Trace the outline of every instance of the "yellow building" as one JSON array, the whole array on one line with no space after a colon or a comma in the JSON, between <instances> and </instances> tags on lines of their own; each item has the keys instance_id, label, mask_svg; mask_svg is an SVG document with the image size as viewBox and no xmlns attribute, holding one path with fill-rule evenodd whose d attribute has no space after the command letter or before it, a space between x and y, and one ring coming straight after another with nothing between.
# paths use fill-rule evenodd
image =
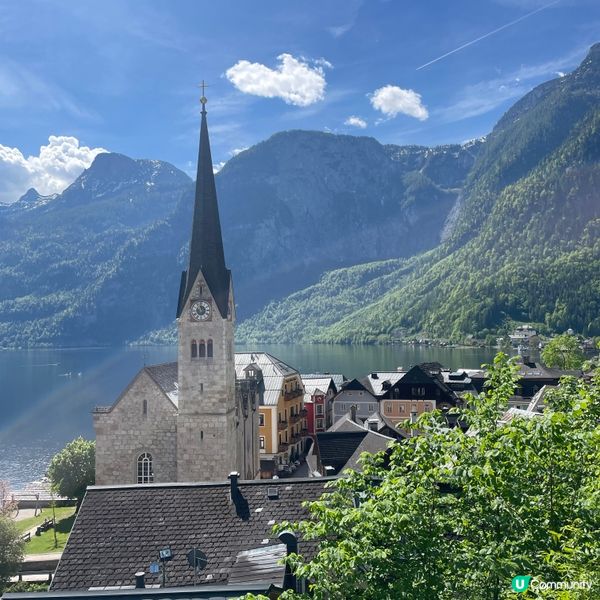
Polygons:
<instances>
[{"instance_id":1,"label":"yellow building","mask_svg":"<svg viewBox=\"0 0 600 600\"><path fill-rule=\"evenodd\" d=\"M305 450L305 439L307 435L306 412L303 405L304 389L301 377L298 371L270 354L262 352L235 353L236 371L240 378L247 366L254 365L261 372L264 389L262 395L262 401L259 407L259 447L262 477L270 477L290 470L290 464Z\"/></svg>"}]
</instances>

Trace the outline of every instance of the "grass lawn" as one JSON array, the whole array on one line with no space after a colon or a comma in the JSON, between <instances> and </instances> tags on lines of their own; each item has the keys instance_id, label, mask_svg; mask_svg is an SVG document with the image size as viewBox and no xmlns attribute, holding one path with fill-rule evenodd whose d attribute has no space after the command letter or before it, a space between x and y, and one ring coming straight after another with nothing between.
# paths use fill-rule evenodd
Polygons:
<instances>
[{"instance_id":1,"label":"grass lawn","mask_svg":"<svg viewBox=\"0 0 600 600\"><path fill-rule=\"evenodd\" d=\"M63 550L75 519L74 507L70 507L71 514L60 519L57 510L57 514L56 535L58 544L55 548L54 532L51 528L39 536L31 535L31 541L26 542L24 550L25 554L35 554L55 552L59 552Z\"/></svg>"},{"instance_id":2,"label":"grass lawn","mask_svg":"<svg viewBox=\"0 0 600 600\"><path fill-rule=\"evenodd\" d=\"M53 513L51 508L44 508L41 513L36 517L32 517L15 522L20 533L23 533L36 526L41 524L46 518L51 519L53 518ZM55 508L56 518L57 522L64 518L73 515L76 508L73 506L71 507L59 507Z\"/></svg>"}]
</instances>

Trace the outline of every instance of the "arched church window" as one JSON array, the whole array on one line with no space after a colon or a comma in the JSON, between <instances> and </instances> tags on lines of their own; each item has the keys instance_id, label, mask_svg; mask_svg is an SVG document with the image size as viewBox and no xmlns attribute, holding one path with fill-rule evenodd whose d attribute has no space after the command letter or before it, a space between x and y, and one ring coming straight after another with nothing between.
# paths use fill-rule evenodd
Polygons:
<instances>
[{"instance_id":1,"label":"arched church window","mask_svg":"<svg viewBox=\"0 0 600 600\"><path fill-rule=\"evenodd\" d=\"M148 408L148 404L146 399L144 399L142 403L142 408L143 416L147 416Z\"/></svg>"},{"instance_id":2,"label":"arched church window","mask_svg":"<svg viewBox=\"0 0 600 600\"><path fill-rule=\"evenodd\" d=\"M197 358L198 356L198 348L196 340L192 340L191 345L191 358Z\"/></svg>"},{"instance_id":3,"label":"arched church window","mask_svg":"<svg viewBox=\"0 0 600 600\"><path fill-rule=\"evenodd\" d=\"M212 339L209 339L207 342L207 357L213 357L213 343Z\"/></svg>"},{"instance_id":4,"label":"arched church window","mask_svg":"<svg viewBox=\"0 0 600 600\"><path fill-rule=\"evenodd\" d=\"M206 348L204 340L200 340L199 345L199 356L202 358L206 356Z\"/></svg>"},{"instance_id":5,"label":"arched church window","mask_svg":"<svg viewBox=\"0 0 600 600\"><path fill-rule=\"evenodd\" d=\"M152 483L154 478L153 474L152 457L150 453L145 452L138 457L137 462L137 480L138 484L143 484Z\"/></svg>"}]
</instances>

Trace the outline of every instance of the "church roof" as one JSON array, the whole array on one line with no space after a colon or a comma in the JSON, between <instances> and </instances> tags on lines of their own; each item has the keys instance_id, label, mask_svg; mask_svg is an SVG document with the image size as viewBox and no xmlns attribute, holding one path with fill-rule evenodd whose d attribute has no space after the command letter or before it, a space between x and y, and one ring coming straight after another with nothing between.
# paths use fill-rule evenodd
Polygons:
<instances>
[{"instance_id":1,"label":"church roof","mask_svg":"<svg viewBox=\"0 0 600 600\"><path fill-rule=\"evenodd\" d=\"M222 317L227 317L231 275L225 264L216 190L205 109L203 104L198 163L188 271L183 272L181 281L177 315L179 317L191 293L198 275L201 271Z\"/></svg>"},{"instance_id":2,"label":"church roof","mask_svg":"<svg viewBox=\"0 0 600 600\"><path fill-rule=\"evenodd\" d=\"M144 367L146 371L165 394L177 407L178 405L178 367L177 362L171 362Z\"/></svg>"},{"instance_id":3,"label":"church roof","mask_svg":"<svg viewBox=\"0 0 600 600\"><path fill-rule=\"evenodd\" d=\"M281 541L272 533L272 525L286 520L296 521L308 517L308 510L302 506L303 501L318 499L324 491L325 483L331 478L238 481L236 493L230 482L185 484L179 483L114 486L93 486L88 488L54 578L51 591L87 589L91 587L132 585L136 571L146 571L146 586L160 583L160 575L148 573L149 565L157 561L159 548L170 547L174 556L165 569L169 587L194 585L194 570L188 565L186 554L195 547L207 554L207 566L198 573L198 584L225 584L240 583L240 570L245 569L244 580L248 581L253 577L248 568L259 559L267 560L263 553L280 554ZM311 558L316 547L314 542L304 542L299 539L299 550ZM265 571L273 574L272 564Z\"/></svg>"}]
</instances>

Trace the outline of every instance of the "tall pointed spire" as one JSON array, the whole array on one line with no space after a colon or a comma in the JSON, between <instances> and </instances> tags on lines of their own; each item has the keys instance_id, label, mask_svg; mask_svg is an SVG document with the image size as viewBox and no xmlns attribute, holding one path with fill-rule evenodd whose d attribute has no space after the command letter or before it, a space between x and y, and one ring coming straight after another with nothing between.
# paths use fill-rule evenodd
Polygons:
<instances>
[{"instance_id":1,"label":"tall pointed spire","mask_svg":"<svg viewBox=\"0 0 600 600\"><path fill-rule=\"evenodd\" d=\"M193 219L188 271L182 274L177 316L179 318L189 298L198 275L201 270L212 295L223 318L227 318L230 281L230 272L226 267L225 263L215 183L206 116L206 99L203 94L201 100L202 106L199 151Z\"/></svg>"}]
</instances>

